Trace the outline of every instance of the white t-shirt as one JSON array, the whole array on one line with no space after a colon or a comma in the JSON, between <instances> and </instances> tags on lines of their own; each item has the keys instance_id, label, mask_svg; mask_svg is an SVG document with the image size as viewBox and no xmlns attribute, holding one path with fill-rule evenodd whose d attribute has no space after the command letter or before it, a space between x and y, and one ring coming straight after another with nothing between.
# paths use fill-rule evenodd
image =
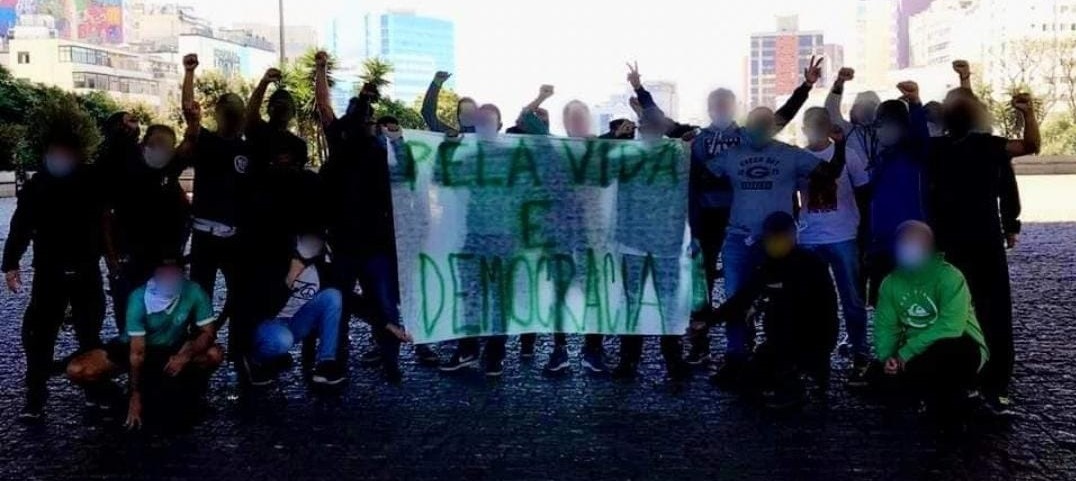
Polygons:
<instances>
[{"instance_id":1,"label":"white t-shirt","mask_svg":"<svg viewBox=\"0 0 1076 481\"><path fill-rule=\"evenodd\" d=\"M866 163L861 155L854 149L848 148L846 152L846 167L836 182L836 192L812 192L810 182L803 179L799 184L799 195L801 204L799 242L806 245L833 244L853 240L857 237L860 216L855 197L854 189L869 183ZM836 146L832 143L828 148L817 152L807 150L826 163L832 160Z\"/></svg>"},{"instance_id":2,"label":"white t-shirt","mask_svg":"<svg viewBox=\"0 0 1076 481\"><path fill-rule=\"evenodd\" d=\"M320 279L317 268L313 265L306 267L296 279L292 287L291 294L285 305L278 314L276 318L286 319L290 319L308 302L313 299L320 289Z\"/></svg>"}]
</instances>

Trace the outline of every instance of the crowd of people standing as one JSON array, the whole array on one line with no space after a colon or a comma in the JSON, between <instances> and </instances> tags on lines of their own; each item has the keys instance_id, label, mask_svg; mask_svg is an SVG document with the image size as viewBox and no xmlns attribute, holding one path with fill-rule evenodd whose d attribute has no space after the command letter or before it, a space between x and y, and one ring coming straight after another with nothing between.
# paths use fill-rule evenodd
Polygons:
<instances>
[{"instance_id":1,"label":"crowd of people standing","mask_svg":"<svg viewBox=\"0 0 1076 481\"><path fill-rule=\"evenodd\" d=\"M154 124L143 130L131 114L118 112L102 126L105 142L98 148L59 125L43 134L40 168L20 192L1 266L11 291L22 289L20 260L33 243L33 284L21 331L26 358L26 420L43 416L58 332L68 316L76 331L79 350L65 362L66 376L85 389L88 406L107 407L121 395L114 377L127 373L127 426L142 424L143 400L202 396L212 371L229 358L246 386L264 386L291 364L291 349L301 344L301 368L311 384L333 386L346 380L349 321L355 316L370 324L375 345L359 356L362 364L379 367L387 381L400 382L399 348L411 340L400 319L389 162L408 155L397 119L373 116L380 92L366 84L339 118L329 102L328 54L316 55L315 94L330 154L317 172L309 168L308 143L289 129L298 108L276 69L268 69L248 100L230 92L212 100L212 131L194 94L198 56L185 56L182 98L185 132ZM1040 141L1031 98L1020 94L1011 101L1025 128L1022 140L991 136L990 117L969 86L971 73L965 61L953 65L963 84L940 102L923 103L915 82L899 83L900 99L883 101L870 92L858 95L847 120L839 107L846 83L854 80L854 70L842 68L825 105L802 112L805 146L788 145L774 138L796 118L822 74L822 59L810 60L802 84L780 109L756 108L739 125L736 96L726 88L713 91L706 100L711 124L700 128L668 118L644 87L637 64L628 66L636 119L616 119L598 136L586 103L573 99L562 111L564 129L571 138L678 140L690 151L689 219L693 253L702 257L709 293L723 276L724 302L711 302L691 316L686 355L679 335L660 336L670 380L683 382L697 366L716 366L712 382L781 408L808 401L809 383L823 396L829 385L834 350L852 359L848 385L893 390L936 409L962 409L972 392L996 413L1010 409L1008 390L1013 367L1012 310L1006 253L1018 240L1020 204L1011 158L1037 153ZM429 130L450 136L550 135L550 113L541 106L555 91L546 85L506 129L499 107L461 97L453 123L437 117L437 98L450 73L436 74L421 111ZM503 372L507 336L460 339L446 360L430 346L415 345L417 362L449 373L481 365L487 376ZM587 372L633 378L641 358L643 336L621 336L618 366L607 367L604 337L586 334L580 363ZM544 370L552 374L570 368L567 335L555 334ZM103 259L119 337L101 340L106 307ZM724 325L726 343L721 362L712 359L711 326ZM219 313L212 304L219 272L228 294ZM519 338L521 358L535 357L536 335ZM189 168L195 174L190 198L178 177ZM218 345L218 332L228 324L228 346ZM873 307L873 337L869 324L868 305Z\"/></svg>"}]
</instances>

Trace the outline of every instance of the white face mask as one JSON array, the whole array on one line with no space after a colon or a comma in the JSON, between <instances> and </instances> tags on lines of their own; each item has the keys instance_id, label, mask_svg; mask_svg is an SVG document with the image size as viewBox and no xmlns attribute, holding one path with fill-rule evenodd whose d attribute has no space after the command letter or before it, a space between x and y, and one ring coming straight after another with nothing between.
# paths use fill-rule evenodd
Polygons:
<instances>
[{"instance_id":1,"label":"white face mask","mask_svg":"<svg viewBox=\"0 0 1076 481\"><path fill-rule=\"evenodd\" d=\"M943 137L945 134L944 127L936 122L928 122L929 135L933 138Z\"/></svg>"},{"instance_id":2,"label":"white face mask","mask_svg":"<svg viewBox=\"0 0 1076 481\"><path fill-rule=\"evenodd\" d=\"M386 129L384 132L386 137L392 141L397 141L403 137L403 130L390 130Z\"/></svg>"},{"instance_id":3,"label":"white face mask","mask_svg":"<svg viewBox=\"0 0 1076 481\"><path fill-rule=\"evenodd\" d=\"M313 238L300 238L297 243L297 254L304 260L310 260L322 255L324 248L324 242L319 239Z\"/></svg>"},{"instance_id":4,"label":"white face mask","mask_svg":"<svg viewBox=\"0 0 1076 481\"><path fill-rule=\"evenodd\" d=\"M157 149L150 147L145 147L143 150L144 159L146 164L151 168L157 170L163 169L165 167L171 162L174 152L164 149Z\"/></svg>"},{"instance_id":5,"label":"white face mask","mask_svg":"<svg viewBox=\"0 0 1076 481\"><path fill-rule=\"evenodd\" d=\"M713 126L720 130L724 130L728 128L732 123L732 116L725 113L723 113L713 110L709 111L709 117L710 117L712 126Z\"/></svg>"}]
</instances>

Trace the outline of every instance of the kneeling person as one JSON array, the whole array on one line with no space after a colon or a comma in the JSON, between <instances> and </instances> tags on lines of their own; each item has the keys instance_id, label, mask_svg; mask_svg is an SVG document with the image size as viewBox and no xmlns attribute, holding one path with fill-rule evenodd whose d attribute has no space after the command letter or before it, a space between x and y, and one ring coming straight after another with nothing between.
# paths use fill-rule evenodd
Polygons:
<instances>
[{"instance_id":1,"label":"kneeling person","mask_svg":"<svg viewBox=\"0 0 1076 481\"><path fill-rule=\"evenodd\" d=\"M898 227L896 253L897 269L882 281L874 321L874 341L877 358L884 368L884 384L893 389L897 389L926 404L927 409L946 410L956 408L969 390L975 387L978 375L989 356L983 333L973 310L971 295L963 274L935 252L933 231L920 221L909 221Z\"/></svg>"},{"instance_id":2,"label":"kneeling person","mask_svg":"<svg viewBox=\"0 0 1076 481\"><path fill-rule=\"evenodd\" d=\"M222 363L223 352L216 342L217 326L210 299L199 285L185 278L182 265L178 260L168 259L159 263L148 283L134 291L128 301L125 333L102 349L93 350L73 359L67 367L67 375L72 381L89 389L99 387L121 372L129 370L130 395L126 425L132 429L142 425L143 394L160 395L161 400L173 398L172 394L202 394L207 384L209 374Z\"/></svg>"}]
</instances>

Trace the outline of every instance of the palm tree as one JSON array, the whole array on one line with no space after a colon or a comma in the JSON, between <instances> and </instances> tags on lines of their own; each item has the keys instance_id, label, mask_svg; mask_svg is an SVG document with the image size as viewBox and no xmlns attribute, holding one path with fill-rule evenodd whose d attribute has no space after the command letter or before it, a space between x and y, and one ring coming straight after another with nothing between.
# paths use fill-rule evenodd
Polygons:
<instances>
[{"instance_id":1,"label":"palm tree","mask_svg":"<svg viewBox=\"0 0 1076 481\"><path fill-rule=\"evenodd\" d=\"M315 56L318 49L310 49L302 55L292 60L284 69L284 87L290 91L295 99L298 111L296 119L300 136L312 140L315 144L315 154L314 163L316 164L325 159L327 154L327 146L323 135L321 122L316 104L314 84L315 78ZM330 58L327 68L327 72L330 88L336 83L333 74L335 62Z\"/></svg>"},{"instance_id":2,"label":"palm tree","mask_svg":"<svg viewBox=\"0 0 1076 481\"><path fill-rule=\"evenodd\" d=\"M364 59L362 66L362 73L359 77L364 84L372 84L380 90L392 82L387 78L395 71L392 64L378 57ZM361 88L361 85L356 87Z\"/></svg>"}]
</instances>

